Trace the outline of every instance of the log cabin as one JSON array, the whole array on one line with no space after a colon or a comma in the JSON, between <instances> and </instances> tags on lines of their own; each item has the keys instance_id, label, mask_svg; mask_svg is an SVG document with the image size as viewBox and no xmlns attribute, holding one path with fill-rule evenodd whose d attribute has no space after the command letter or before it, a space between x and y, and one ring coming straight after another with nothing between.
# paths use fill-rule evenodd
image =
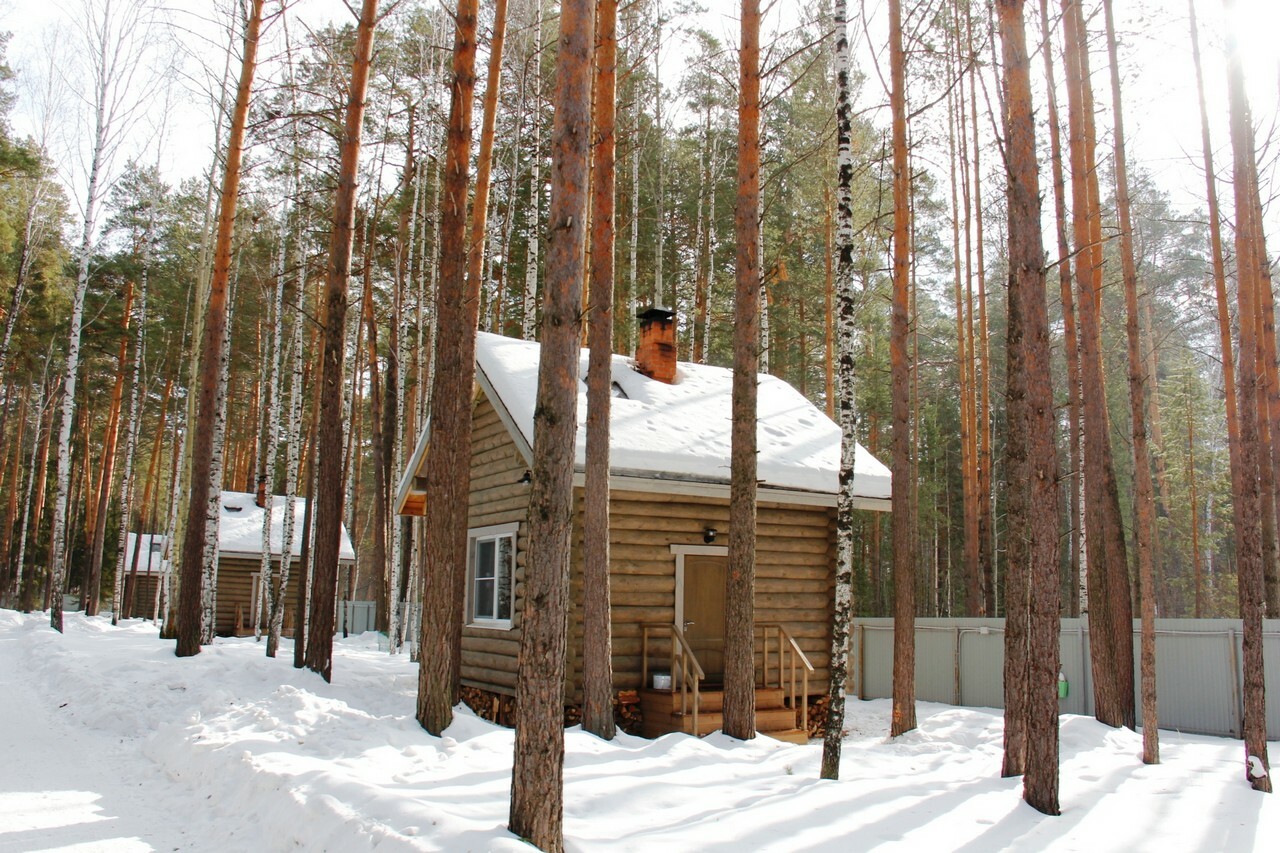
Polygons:
<instances>
[{"instance_id":1,"label":"log cabin","mask_svg":"<svg viewBox=\"0 0 1280 853\"><path fill-rule=\"evenodd\" d=\"M121 598L122 614L125 618L140 616L154 619L157 615L159 586L164 573L168 568L169 562L166 555L167 537L160 534L131 532L127 535L124 556L116 571L123 573Z\"/></svg>"},{"instance_id":2,"label":"log cabin","mask_svg":"<svg viewBox=\"0 0 1280 853\"><path fill-rule=\"evenodd\" d=\"M215 629L219 636L252 636L255 632L255 616L265 630L266 614L258 582L261 575L263 526L267 496L241 492L223 491L221 495ZM295 523L292 540L291 579L287 592L284 633L291 636L299 595L297 576L301 552L302 532L307 500L302 498L294 498ZM274 582L278 582L284 537L285 496L271 495L270 562ZM355 563L355 551L344 525L340 530L339 565L339 588L344 589Z\"/></svg>"},{"instance_id":3,"label":"log cabin","mask_svg":"<svg viewBox=\"0 0 1280 853\"><path fill-rule=\"evenodd\" d=\"M610 558L613 674L620 703L639 705L639 733L652 737L676 730L702 735L720 728L729 514L731 370L676 361L674 314L657 308L641 313L636 357L613 355L610 456ZM826 693L833 604L836 502L840 428L789 384L774 376L759 376L757 565L755 586L757 729L795 742L807 738L809 701ZM539 344L479 332L476 351L466 593L461 677L464 686L492 694L492 707L510 706L517 679ZM588 351L581 351L571 576L572 602L565 701L570 717L582 694L582 500ZM888 511L890 492L889 470L859 445L855 471L856 506L861 510ZM430 443L429 424L417 443L397 490L397 511L404 516L425 514L424 472Z\"/></svg>"}]
</instances>

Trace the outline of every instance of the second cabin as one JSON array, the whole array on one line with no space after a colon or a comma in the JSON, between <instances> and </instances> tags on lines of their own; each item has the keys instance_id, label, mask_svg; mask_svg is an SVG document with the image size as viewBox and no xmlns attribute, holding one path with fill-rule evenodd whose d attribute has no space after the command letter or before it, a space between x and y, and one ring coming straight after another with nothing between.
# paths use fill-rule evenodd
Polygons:
<instances>
[{"instance_id":1,"label":"second cabin","mask_svg":"<svg viewBox=\"0 0 1280 853\"><path fill-rule=\"evenodd\" d=\"M729 501L732 372L728 369L676 361L675 324L672 313L653 308L641 314L637 357L612 357L610 540L614 690L639 697L642 733L650 737L674 731L704 734L719 728L723 671ZM840 430L830 419L784 380L761 374L758 389L758 518L755 585L757 729L796 741L806 739L808 699L827 692L834 582L835 522ZM467 590L461 677L465 686L501 696L513 696L517 678L539 344L479 332L477 341L468 524ZM582 487L585 453L587 350L581 351L580 367L568 675L564 694L567 707L580 703L582 676ZM890 472L859 445L854 486L860 510L889 510ZM423 433L396 493L399 513L422 516L428 501L423 478L431 435Z\"/></svg>"}]
</instances>

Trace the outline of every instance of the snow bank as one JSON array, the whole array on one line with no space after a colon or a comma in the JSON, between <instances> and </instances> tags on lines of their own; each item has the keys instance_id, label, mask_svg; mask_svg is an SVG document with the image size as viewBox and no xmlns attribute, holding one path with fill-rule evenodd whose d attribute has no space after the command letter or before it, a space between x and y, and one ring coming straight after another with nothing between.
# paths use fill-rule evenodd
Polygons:
<instances>
[{"instance_id":1,"label":"snow bank","mask_svg":"<svg viewBox=\"0 0 1280 853\"><path fill-rule=\"evenodd\" d=\"M43 616L0 611L0 683L10 701L0 705L0 745L9 760L0 782L0 850L43 849L74 841L94 850L529 850L506 831L513 734L462 711L442 739L423 733L413 718L416 667L404 657L389 657L371 633L337 643L333 685L291 667L287 641L274 661L251 639L218 641L195 658L179 660L148 624L66 615L67 634L54 635ZM743 744L718 734L700 740L676 734L652 741L626 736L607 744L574 728L567 732L565 829L567 849L580 851L1069 850L1269 850L1280 829L1280 801L1247 788L1239 741L1162 733L1163 765L1142 766L1140 735L1102 726L1089 718L1064 717L1062 729L1062 817L1048 819L1021 803L1019 780L999 778L1002 727L999 713L920 703L918 731L887 741L888 701L850 701L841 782L818 781L821 745L789 745L763 737Z\"/></svg>"}]
</instances>

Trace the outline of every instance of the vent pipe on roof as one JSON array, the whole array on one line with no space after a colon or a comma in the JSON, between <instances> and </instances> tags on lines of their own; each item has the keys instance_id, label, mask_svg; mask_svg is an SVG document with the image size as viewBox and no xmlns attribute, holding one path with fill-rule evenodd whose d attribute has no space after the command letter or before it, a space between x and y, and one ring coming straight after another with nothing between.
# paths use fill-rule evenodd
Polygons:
<instances>
[{"instance_id":1,"label":"vent pipe on roof","mask_svg":"<svg viewBox=\"0 0 1280 853\"><path fill-rule=\"evenodd\" d=\"M667 384L673 384L676 376L677 349L676 345L675 312L659 307L651 307L638 313L638 341L635 357L636 369L644 375Z\"/></svg>"}]
</instances>

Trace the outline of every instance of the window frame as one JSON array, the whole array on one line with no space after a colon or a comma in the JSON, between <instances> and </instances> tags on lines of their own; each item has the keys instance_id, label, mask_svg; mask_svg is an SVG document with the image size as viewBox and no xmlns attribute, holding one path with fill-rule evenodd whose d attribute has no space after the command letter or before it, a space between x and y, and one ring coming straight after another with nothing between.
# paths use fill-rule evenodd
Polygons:
<instances>
[{"instance_id":1,"label":"window frame","mask_svg":"<svg viewBox=\"0 0 1280 853\"><path fill-rule=\"evenodd\" d=\"M520 522L501 524L469 529L467 536L467 580L464 613L468 627L495 630L510 630L513 626L515 604L514 595L516 562ZM478 543L485 541L494 541L494 607L498 606L496 590L500 587L500 562L495 558L500 551L496 543L503 538L509 538L511 543L511 561L508 582L511 593L511 614L506 618L476 615L475 608L477 574L476 555Z\"/></svg>"}]
</instances>

